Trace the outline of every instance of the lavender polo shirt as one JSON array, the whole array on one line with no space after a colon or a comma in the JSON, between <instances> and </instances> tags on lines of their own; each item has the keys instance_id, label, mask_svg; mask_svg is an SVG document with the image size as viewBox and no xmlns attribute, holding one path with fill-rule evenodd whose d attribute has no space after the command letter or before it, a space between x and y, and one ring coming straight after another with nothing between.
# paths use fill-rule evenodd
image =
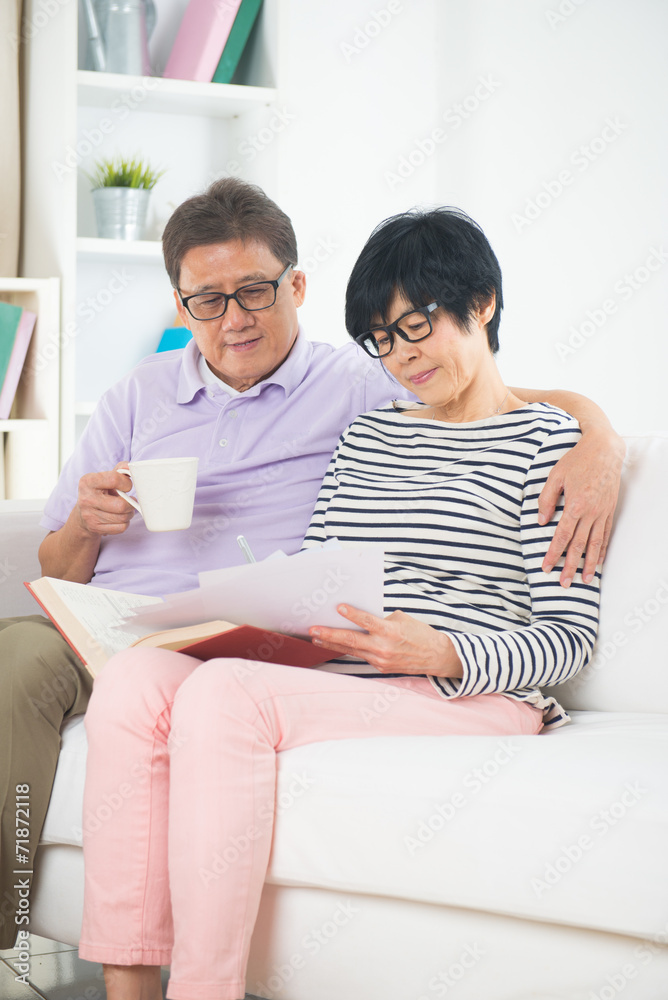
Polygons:
<instances>
[{"instance_id":1,"label":"lavender polo shirt","mask_svg":"<svg viewBox=\"0 0 668 1000\"><path fill-rule=\"evenodd\" d=\"M161 533L148 532L137 514L123 534L103 536L92 585L157 596L197 587L197 572L243 563L236 536L244 534L258 560L280 547L289 554L300 549L326 468L342 431L356 416L406 394L378 363L368 358L352 343L340 347L308 341L301 330L289 356L273 375L240 394L228 394L221 383L206 384L198 369L199 352L193 340L184 349L148 356L102 397L45 507L41 525L52 532L62 528L77 500L79 478L86 473L113 469L119 461L198 455L199 465L193 522L189 530Z\"/></svg>"}]
</instances>

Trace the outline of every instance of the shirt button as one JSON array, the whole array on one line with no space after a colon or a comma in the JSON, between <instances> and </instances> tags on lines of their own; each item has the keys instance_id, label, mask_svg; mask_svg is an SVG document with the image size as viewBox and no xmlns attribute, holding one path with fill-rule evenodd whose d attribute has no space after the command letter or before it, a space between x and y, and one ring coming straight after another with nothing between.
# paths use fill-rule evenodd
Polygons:
<instances>
[{"instance_id":1,"label":"shirt button","mask_svg":"<svg viewBox=\"0 0 668 1000\"><path fill-rule=\"evenodd\" d=\"M223 438L219 441L219 445L222 447L223 447L227 446L228 442L228 440Z\"/></svg>"},{"instance_id":2,"label":"shirt button","mask_svg":"<svg viewBox=\"0 0 668 1000\"><path fill-rule=\"evenodd\" d=\"M230 410L229 416L233 419L237 418L237 414L238 415L236 410L232 410L231 412Z\"/></svg>"},{"instance_id":3,"label":"shirt button","mask_svg":"<svg viewBox=\"0 0 668 1000\"><path fill-rule=\"evenodd\" d=\"M213 386L209 386L206 390L207 395L211 397L215 395L215 390Z\"/></svg>"}]
</instances>

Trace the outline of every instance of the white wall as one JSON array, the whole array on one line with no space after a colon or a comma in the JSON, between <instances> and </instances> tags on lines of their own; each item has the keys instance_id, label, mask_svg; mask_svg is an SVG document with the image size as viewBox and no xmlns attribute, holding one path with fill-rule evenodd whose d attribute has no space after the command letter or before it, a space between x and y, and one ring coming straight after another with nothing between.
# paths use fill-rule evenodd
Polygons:
<instances>
[{"instance_id":1,"label":"white wall","mask_svg":"<svg viewBox=\"0 0 668 1000\"><path fill-rule=\"evenodd\" d=\"M344 0L334 3L311 3L307 0L284 0L289 20L279 82L287 106L296 119L280 137L280 202L294 221L300 248L300 262L308 274L308 293L301 315L311 337L343 344L347 339L343 322L346 281L358 253L374 226L387 216L423 200L434 201L439 167L435 158L426 161L411 184L394 191L384 176L412 140L413 133L438 120L440 104L438 77L440 55L436 35L440 0L382 0L378 3Z\"/></svg>"},{"instance_id":2,"label":"white wall","mask_svg":"<svg viewBox=\"0 0 668 1000\"><path fill-rule=\"evenodd\" d=\"M665 325L668 261L662 257L666 228L666 124L668 5L659 0L443 0L265 0L269 33L279 9L279 106L238 122L223 144L214 125L194 166L191 149L202 149L197 120L165 133L165 116L132 117L114 137L123 149L141 148L170 169L155 193L153 216L156 232L175 204L226 171L232 155L243 165L242 176L261 182L294 220L309 290L301 315L310 337L344 343L343 306L347 276L366 238L381 219L417 204L456 204L481 222L502 264L506 303L498 361L510 384L574 389L596 398L623 432L668 432L663 379L668 370ZM151 46L156 65L163 63L187 0L157 0L159 23ZM149 349L174 310L167 291L154 325L136 351ZM274 121L273 139L251 157L248 140ZM93 224L80 204L82 233ZM151 136L145 131L151 117L161 118Z\"/></svg>"},{"instance_id":3,"label":"white wall","mask_svg":"<svg viewBox=\"0 0 668 1000\"><path fill-rule=\"evenodd\" d=\"M281 82L287 108L296 118L277 139L280 173L278 197L295 222L303 259L310 265L309 295L302 315L313 338L344 342L343 299L347 274L371 228L382 218L416 204L457 204L483 224L504 271L506 307L501 329L500 367L511 384L561 387L583 392L600 402L621 431L668 433L666 320L668 259L662 256L666 242L666 122L668 5L656 0L450 0L403 0L384 28L360 33L389 2L285 0L288 21ZM442 129L430 155L427 141L435 129ZM526 221L528 202L537 200L534 218Z\"/></svg>"}]
</instances>

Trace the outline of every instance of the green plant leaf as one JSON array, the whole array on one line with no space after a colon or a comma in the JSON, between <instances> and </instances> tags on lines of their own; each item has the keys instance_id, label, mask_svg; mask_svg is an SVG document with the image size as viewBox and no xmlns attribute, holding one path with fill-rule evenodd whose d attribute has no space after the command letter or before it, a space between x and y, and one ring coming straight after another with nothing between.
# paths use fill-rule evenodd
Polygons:
<instances>
[{"instance_id":1,"label":"green plant leaf","mask_svg":"<svg viewBox=\"0 0 668 1000\"><path fill-rule=\"evenodd\" d=\"M140 188L151 190L166 170L155 170L138 156L128 159L119 156L114 158L94 161L95 172L91 173L84 172L91 183L93 190L106 187L117 187Z\"/></svg>"}]
</instances>

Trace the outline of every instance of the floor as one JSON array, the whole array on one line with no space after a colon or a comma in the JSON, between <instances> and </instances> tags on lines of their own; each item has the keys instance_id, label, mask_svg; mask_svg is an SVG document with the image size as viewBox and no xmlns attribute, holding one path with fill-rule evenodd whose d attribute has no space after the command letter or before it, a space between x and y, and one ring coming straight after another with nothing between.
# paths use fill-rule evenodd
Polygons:
<instances>
[{"instance_id":1,"label":"floor","mask_svg":"<svg viewBox=\"0 0 668 1000\"><path fill-rule=\"evenodd\" d=\"M31 935L30 970L28 974L29 985L15 981L19 974L13 964L17 959L17 954L13 949L0 951L0 999L5 1000L73 1000L107 1000L101 965L81 960L75 948L37 936ZM168 972L163 969L163 994L167 986ZM248 994L245 1000L256 1000Z\"/></svg>"}]
</instances>

